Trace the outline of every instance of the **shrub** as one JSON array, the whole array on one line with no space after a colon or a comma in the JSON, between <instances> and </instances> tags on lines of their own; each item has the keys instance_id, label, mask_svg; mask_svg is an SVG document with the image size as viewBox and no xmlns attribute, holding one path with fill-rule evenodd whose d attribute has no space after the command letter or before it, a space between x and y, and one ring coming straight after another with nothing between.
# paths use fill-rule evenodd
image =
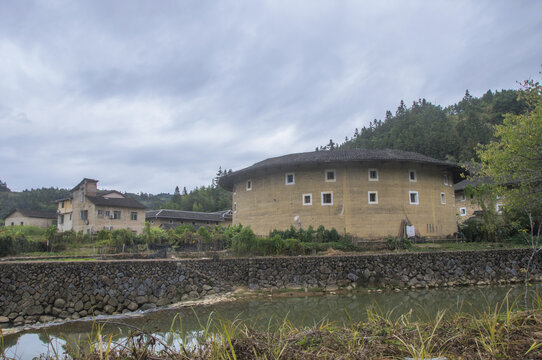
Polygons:
<instances>
[{"instance_id":1,"label":"shrub","mask_svg":"<svg viewBox=\"0 0 542 360\"><path fill-rule=\"evenodd\" d=\"M403 239L401 239L391 236L387 236L387 241L388 249L393 250L403 249L407 249L411 247L412 245L411 241L407 238Z\"/></svg>"},{"instance_id":2,"label":"shrub","mask_svg":"<svg viewBox=\"0 0 542 360\"><path fill-rule=\"evenodd\" d=\"M463 235L467 241L471 242L475 242L484 241L486 237L482 222L476 219L467 219L464 223L460 225L460 230Z\"/></svg>"},{"instance_id":3,"label":"shrub","mask_svg":"<svg viewBox=\"0 0 542 360\"><path fill-rule=\"evenodd\" d=\"M256 250L256 244L257 240L256 236L250 227L246 227L241 229L239 233L232 237L232 250L237 253L241 255L248 254Z\"/></svg>"},{"instance_id":4,"label":"shrub","mask_svg":"<svg viewBox=\"0 0 542 360\"><path fill-rule=\"evenodd\" d=\"M300 255L304 254L304 249L303 245L299 240L295 239L286 239L288 240L284 240L284 250L285 254L293 256Z\"/></svg>"}]
</instances>

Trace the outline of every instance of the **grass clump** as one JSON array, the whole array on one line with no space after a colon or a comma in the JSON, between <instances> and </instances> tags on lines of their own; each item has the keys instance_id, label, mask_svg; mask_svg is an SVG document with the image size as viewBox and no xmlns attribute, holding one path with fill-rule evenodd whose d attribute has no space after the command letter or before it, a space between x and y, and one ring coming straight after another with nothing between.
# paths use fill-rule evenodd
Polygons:
<instances>
[{"instance_id":1,"label":"grass clump","mask_svg":"<svg viewBox=\"0 0 542 360\"><path fill-rule=\"evenodd\" d=\"M222 319L212 312L205 322L199 322L201 330L197 332L197 342L188 342L180 317L174 318L170 332L177 341L161 340L152 334L127 325L132 331L130 336L118 342L112 341L113 336L103 334L103 326L96 326L95 331L83 347L75 349L68 349L67 359L161 359L356 359L426 359L435 358L458 359L542 359L542 302L539 297L530 311L520 311L516 301L509 302L507 298L501 303L485 311L472 314L462 313L451 315L441 311L425 320L413 320L412 311L405 314L383 313L376 307L368 308L366 321L339 324L325 319L311 326L296 326L286 318L274 322L270 320L266 328L255 327L248 321ZM41 359L58 359L57 352L52 356L46 356ZM113 323L121 327L121 323Z\"/></svg>"}]
</instances>

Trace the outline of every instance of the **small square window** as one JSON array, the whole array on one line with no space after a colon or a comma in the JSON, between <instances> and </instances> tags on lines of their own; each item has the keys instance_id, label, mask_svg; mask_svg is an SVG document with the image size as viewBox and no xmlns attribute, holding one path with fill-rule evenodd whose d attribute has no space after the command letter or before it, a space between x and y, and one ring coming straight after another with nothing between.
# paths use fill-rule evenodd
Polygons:
<instances>
[{"instance_id":1,"label":"small square window","mask_svg":"<svg viewBox=\"0 0 542 360\"><path fill-rule=\"evenodd\" d=\"M295 177L294 173L286 173L285 176L285 184L287 185L291 185L295 184Z\"/></svg>"},{"instance_id":2,"label":"small square window","mask_svg":"<svg viewBox=\"0 0 542 360\"><path fill-rule=\"evenodd\" d=\"M246 191L248 191L252 190L252 182L251 180L247 180L246 187Z\"/></svg>"},{"instance_id":3,"label":"small square window","mask_svg":"<svg viewBox=\"0 0 542 360\"><path fill-rule=\"evenodd\" d=\"M409 181L411 182L415 182L417 181L417 177L416 170L409 170Z\"/></svg>"},{"instance_id":4,"label":"small square window","mask_svg":"<svg viewBox=\"0 0 542 360\"><path fill-rule=\"evenodd\" d=\"M378 181L379 177L378 174L378 170L376 169L369 169L368 172L368 177L369 181Z\"/></svg>"},{"instance_id":5,"label":"small square window","mask_svg":"<svg viewBox=\"0 0 542 360\"><path fill-rule=\"evenodd\" d=\"M368 194L368 203L371 204L378 204L378 195L376 191L369 191Z\"/></svg>"},{"instance_id":6,"label":"small square window","mask_svg":"<svg viewBox=\"0 0 542 360\"><path fill-rule=\"evenodd\" d=\"M97 211L97 215L99 218L103 218L103 210L99 209Z\"/></svg>"},{"instance_id":7,"label":"small square window","mask_svg":"<svg viewBox=\"0 0 542 360\"><path fill-rule=\"evenodd\" d=\"M303 194L303 205L306 206L312 205L312 194Z\"/></svg>"},{"instance_id":8,"label":"small square window","mask_svg":"<svg viewBox=\"0 0 542 360\"><path fill-rule=\"evenodd\" d=\"M449 185L448 176L447 174L444 174L444 185L448 186Z\"/></svg>"},{"instance_id":9,"label":"small square window","mask_svg":"<svg viewBox=\"0 0 542 360\"><path fill-rule=\"evenodd\" d=\"M336 180L336 174L335 170L326 170L325 181L328 182L335 182Z\"/></svg>"},{"instance_id":10,"label":"small square window","mask_svg":"<svg viewBox=\"0 0 542 360\"><path fill-rule=\"evenodd\" d=\"M333 196L332 192L322 192L321 195L321 204L322 206L329 205L333 205Z\"/></svg>"},{"instance_id":11,"label":"small square window","mask_svg":"<svg viewBox=\"0 0 542 360\"><path fill-rule=\"evenodd\" d=\"M417 191L410 191L409 194L409 203L412 204L417 205L419 204L418 193Z\"/></svg>"},{"instance_id":12,"label":"small square window","mask_svg":"<svg viewBox=\"0 0 542 360\"><path fill-rule=\"evenodd\" d=\"M460 216L466 216L466 207L463 207L459 209Z\"/></svg>"},{"instance_id":13,"label":"small square window","mask_svg":"<svg viewBox=\"0 0 542 360\"><path fill-rule=\"evenodd\" d=\"M441 199L441 204L446 204L445 195L445 193L441 193L440 195Z\"/></svg>"}]
</instances>

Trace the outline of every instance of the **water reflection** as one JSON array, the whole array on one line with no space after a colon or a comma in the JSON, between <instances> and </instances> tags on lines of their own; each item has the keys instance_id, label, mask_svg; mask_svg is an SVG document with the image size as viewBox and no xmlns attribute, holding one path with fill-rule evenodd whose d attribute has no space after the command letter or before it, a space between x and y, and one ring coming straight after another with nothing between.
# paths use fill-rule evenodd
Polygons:
<instances>
[{"instance_id":1,"label":"water reflection","mask_svg":"<svg viewBox=\"0 0 542 360\"><path fill-rule=\"evenodd\" d=\"M384 313L392 312L392 316L399 316L413 309L413 319L426 319L432 317L440 310L446 310L449 315L461 311L470 312L487 311L505 298L507 292L511 301L523 295L524 288L520 285L514 286L505 286L448 288L413 291L372 293L362 291L341 295L327 295L292 297L279 297L248 299L233 302L171 310L161 310L135 316L104 317L105 325L99 325L90 321L79 321L50 326L40 329L5 337L4 345L7 349L7 355L23 359L29 359L44 353L51 353L54 347L56 351L73 353L81 343L96 338L97 326L103 326L102 333L107 339L112 332L114 341L128 337L135 327L151 332L170 346L177 346L183 337L187 344L196 344L209 317L231 320L239 319L247 321L253 326L263 329L281 324L285 318L297 326L310 326L324 320L332 321L340 324L352 321L356 322L367 319L367 308L375 308ZM537 284L531 288L533 293L541 294L542 284ZM88 350L88 345L82 347Z\"/></svg>"}]
</instances>

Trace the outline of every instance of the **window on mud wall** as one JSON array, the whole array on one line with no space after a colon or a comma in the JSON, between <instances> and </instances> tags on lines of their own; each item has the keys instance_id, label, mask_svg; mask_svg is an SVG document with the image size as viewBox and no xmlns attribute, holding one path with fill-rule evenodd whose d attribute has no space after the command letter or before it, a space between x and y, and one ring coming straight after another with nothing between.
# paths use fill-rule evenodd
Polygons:
<instances>
[{"instance_id":1,"label":"window on mud wall","mask_svg":"<svg viewBox=\"0 0 542 360\"><path fill-rule=\"evenodd\" d=\"M418 193L417 191L410 191L409 194L409 203L412 204L417 205L419 204Z\"/></svg>"},{"instance_id":2,"label":"window on mud wall","mask_svg":"<svg viewBox=\"0 0 542 360\"><path fill-rule=\"evenodd\" d=\"M335 170L326 170L326 174L325 179L326 182L335 182L336 180L336 174Z\"/></svg>"},{"instance_id":3,"label":"window on mud wall","mask_svg":"<svg viewBox=\"0 0 542 360\"><path fill-rule=\"evenodd\" d=\"M379 177L378 176L378 170L376 169L369 169L368 172L368 177L369 181L378 181Z\"/></svg>"},{"instance_id":4,"label":"window on mud wall","mask_svg":"<svg viewBox=\"0 0 542 360\"><path fill-rule=\"evenodd\" d=\"M409 170L409 181L411 182L415 182L417 181L417 177L416 170Z\"/></svg>"},{"instance_id":5,"label":"window on mud wall","mask_svg":"<svg viewBox=\"0 0 542 360\"><path fill-rule=\"evenodd\" d=\"M246 191L248 191L252 190L252 182L251 180L247 180L246 187Z\"/></svg>"},{"instance_id":6,"label":"window on mud wall","mask_svg":"<svg viewBox=\"0 0 542 360\"><path fill-rule=\"evenodd\" d=\"M460 216L466 216L466 207L463 207L459 209Z\"/></svg>"},{"instance_id":7,"label":"window on mud wall","mask_svg":"<svg viewBox=\"0 0 542 360\"><path fill-rule=\"evenodd\" d=\"M64 215L60 215L59 218L59 224L63 224L64 222Z\"/></svg>"},{"instance_id":8,"label":"window on mud wall","mask_svg":"<svg viewBox=\"0 0 542 360\"><path fill-rule=\"evenodd\" d=\"M448 186L449 185L448 176L447 174L444 174L444 185Z\"/></svg>"},{"instance_id":9,"label":"window on mud wall","mask_svg":"<svg viewBox=\"0 0 542 360\"><path fill-rule=\"evenodd\" d=\"M237 205L235 201L233 204L233 211L234 213L237 212Z\"/></svg>"},{"instance_id":10,"label":"window on mud wall","mask_svg":"<svg viewBox=\"0 0 542 360\"><path fill-rule=\"evenodd\" d=\"M136 221L137 219L137 212L131 212L130 218L131 216L131 220Z\"/></svg>"},{"instance_id":11,"label":"window on mud wall","mask_svg":"<svg viewBox=\"0 0 542 360\"><path fill-rule=\"evenodd\" d=\"M88 210L81 210L80 213L80 219L85 220L89 219L88 218Z\"/></svg>"},{"instance_id":12,"label":"window on mud wall","mask_svg":"<svg viewBox=\"0 0 542 360\"><path fill-rule=\"evenodd\" d=\"M308 206L312 205L312 194L303 194L303 204L304 206Z\"/></svg>"},{"instance_id":13,"label":"window on mud wall","mask_svg":"<svg viewBox=\"0 0 542 360\"><path fill-rule=\"evenodd\" d=\"M286 173L285 176L285 184L287 185L291 185L295 184L295 174L293 173Z\"/></svg>"},{"instance_id":14,"label":"window on mud wall","mask_svg":"<svg viewBox=\"0 0 542 360\"><path fill-rule=\"evenodd\" d=\"M376 191L369 191L368 194L368 203L371 204L378 204L378 195Z\"/></svg>"},{"instance_id":15,"label":"window on mud wall","mask_svg":"<svg viewBox=\"0 0 542 360\"><path fill-rule=\"evenodd\" d=\"M441 193L440 195L441 199L441 204L446 204L445 195L445 193Z\"/></svg>"},{"instance_id":16,"label":"window on mud wall","mask_svg":"<svg viewBox=\"0 0 542 360\"><path fill-rule=\"evenodd\" d=\"M121 219L121 211L113 211L113 218L116 219Z\"/></svg>"},{"instance_id":17,"label":"window on mud wall","mask_svg":"<svg viewBox=\"0 0 542 360\"><path fill-rule=\"evenodd\" d=\"M97 209L97 214L98 218L102 218L103 216L103 210L99 209L98 211Z\"/></svg>"},{"instance_id":18,"label":"window on mud wall","mask_svg":"<svg viewBox=\"0 0 542 360\"><path fill-rule=\"evenodd\" d=\"M322 206L329 205L333 205L333 196L332 192L322 192L321 195L321 204Z\"/></svg>"}]
</instances>

